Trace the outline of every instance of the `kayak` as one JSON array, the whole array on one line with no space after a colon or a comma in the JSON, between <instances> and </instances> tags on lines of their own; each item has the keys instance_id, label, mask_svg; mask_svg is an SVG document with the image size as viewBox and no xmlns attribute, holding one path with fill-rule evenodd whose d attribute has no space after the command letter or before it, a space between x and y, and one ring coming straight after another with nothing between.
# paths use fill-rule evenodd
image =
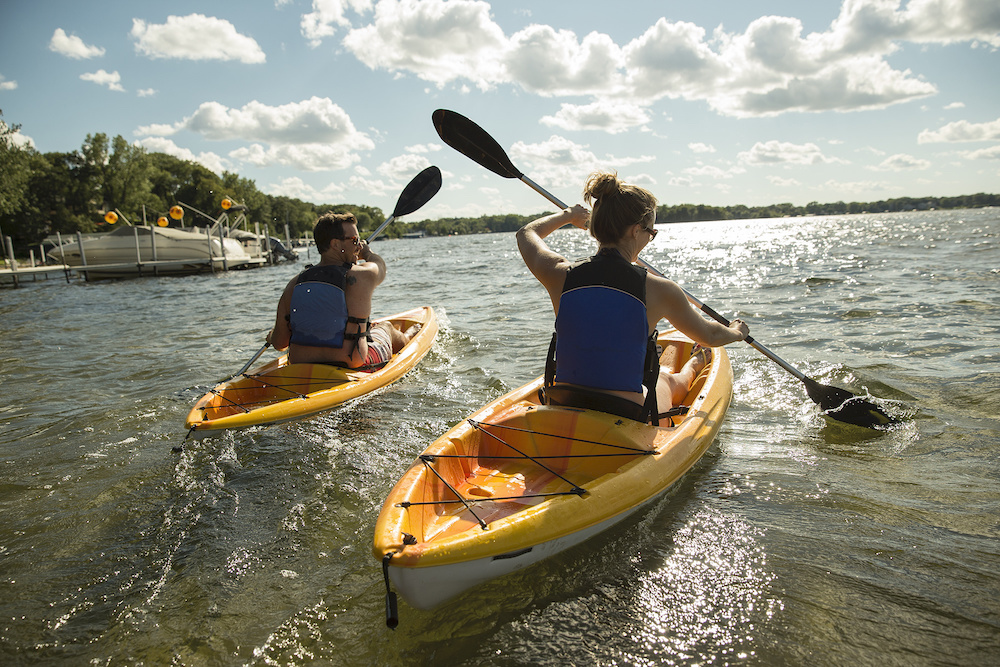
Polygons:
<instances>
[{"instance_id":1,"label":"kayak","mask_svg":"<svg viewBox=\"0 0 1000 667\"><path fill-rule=\"evenodd\" d=\"M389 580L412 607L430 609L477 585L528 566L597 535L660 497L705 454L720 428L732 396L732 369L724 347L713 348L712 360L694 382L682 404L656 426L593 410L540 404L541 377L487 405L431 443L403 475L386 497L375 527L373 555L382 562L391 607L396 604ZM693 353L694 343L674 330L660 335L661 364L678 371Z\"/></svg>"},{"instance_id":2,"label":"kayak","mask_svg":"<svg viewBox=\"0 0 1000 667\"><path fill-rule=\"evenodd\" d=\"M416 324L422 327L405 346L391 358L387 364L376 370L349 369L329 364L290 364L284 355L254 370L219 384L201 398L187 415L186 424L192 437L201 438L226 430L274 424L300 419L325 411L385 386L398 379L414 367L429 351L438 329L435 313L431 307L421 307L375 321L388 321L401 332Z\"/></svg>"}]
</instances>

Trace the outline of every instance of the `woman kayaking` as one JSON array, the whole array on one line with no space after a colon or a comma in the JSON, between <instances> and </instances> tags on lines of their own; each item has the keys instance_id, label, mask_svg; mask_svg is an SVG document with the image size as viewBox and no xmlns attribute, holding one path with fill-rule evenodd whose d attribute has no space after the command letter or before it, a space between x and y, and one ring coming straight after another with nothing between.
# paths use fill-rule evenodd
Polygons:
<instances>
[{"instance_id":1,"label":"woman kayaking","mask_svg":"<svg viewBox=\"0 0 1000 667\"><path fill-rule=\"evenodd\" d=\"M656 198L645 189L620 181L614 173L595 173L588 179L583 200L594 209L592 213L580 204L528 223L517 232L518 248L528 269L548 291L556 314L555 332L546 367L546 396L549 403L601 410L647 422L681 401L696 377L711 359L711 348L743 340L750 333L746 324L737 318L728 327L703 318L677 284L635 265L640 251L656 236L655 223ZM659 365L655 346L656 324L666 318L675 328L703 347L677 372ZM550 249L544 240L550 233L568 224L588 230L600 245L596 255L574 263Z\"/></svg>"}]
</instances>

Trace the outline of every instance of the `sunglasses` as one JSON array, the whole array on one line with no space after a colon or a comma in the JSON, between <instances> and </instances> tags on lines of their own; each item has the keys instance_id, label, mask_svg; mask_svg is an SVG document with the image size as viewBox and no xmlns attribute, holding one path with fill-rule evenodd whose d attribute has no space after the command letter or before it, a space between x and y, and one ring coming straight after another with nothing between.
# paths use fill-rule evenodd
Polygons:
<instances>
[{"instance_id":1,"label":"sunglasses","mask_svg":"<svg viewBox=\"0 0 1000 667\"><path fill-rule=\"evenodd\" d=\"M338 240L345 242L351 242L354 246L360 245L360 241L359 236L353 236L351 237L346 237Z\"/></svg>"},{"instance_id":2,"label":"sunglasses","mask_svg":"<svg viewBox=\"0 0 1000 667\"><path fill-rule=\"evenodd\" d=\"M656 236L658 232L655 228L642 226L641 229L647 232L650 236L650 241L652 241Z\"/></svg>"}]
</instances>

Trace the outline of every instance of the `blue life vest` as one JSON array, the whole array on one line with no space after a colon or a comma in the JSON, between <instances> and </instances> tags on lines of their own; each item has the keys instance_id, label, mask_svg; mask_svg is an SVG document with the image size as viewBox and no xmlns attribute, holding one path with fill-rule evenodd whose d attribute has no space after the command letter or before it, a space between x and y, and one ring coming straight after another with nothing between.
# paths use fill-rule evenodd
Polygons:
<instances>
[{"instance_id":1,"label":"blue life vest","mask_svg":"<svg viewBox=\"0 0 1000 667\"><path fill-rule=\"evenodd\" d=\"M646 270L630 263L617 250L605 249L593 257L575 264L567 274L560 300L555 326L555 381L608 390L641 392L647 374L650 333L646 305Z\"/></svg>"},{"instance_id":2,"label":"blue life vest","mask_svg":"<svg viewBox=\"0 0 1000 667\"><path fill-rule=\"evenodd\" d=\"M292 293L289 324L291 332L290 342L299 345L338 348L343 348L346 326L349 320L345 292L345 278L351 264L338 265L319 265L310 267L301 272Z\"/></svg>"}]
</instances>

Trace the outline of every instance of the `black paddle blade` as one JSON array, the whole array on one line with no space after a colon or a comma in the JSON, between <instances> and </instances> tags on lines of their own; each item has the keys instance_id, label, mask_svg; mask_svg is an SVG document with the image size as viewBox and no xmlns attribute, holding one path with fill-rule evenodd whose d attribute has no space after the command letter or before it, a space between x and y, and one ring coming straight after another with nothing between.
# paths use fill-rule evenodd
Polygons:
<instances>
[{"instance_id":1,"label":"black paddle blade","mask_svg":"<svg viewBox=\"0 0 1000 667\"><path fill-rule=\"evenodd\" d=\"M899 423L897 419L884 412L881 408L870 401L843 389L821 384L809 378L805 378L804 382L807 393L812 400L822 408L827 417L846 423L871 428Z\"/></svg>"},{"instance_id":2,"label":"black paddle blade","mask_svg":"<svg viewBox=\"0 0 1000 667\"><path fill-rule=\"evenodd\" d=\"M440 189L442 185L442 177L439 167L431 166L422 171L409 182L402 191L392 215L395 218L414 212L428 202Z\"/></svg>"},{"instance_id":3,"label":"black paddle blade","mask_svg":"<svg viewBox=\"0 0 1000 667\"><path fill-rule=\"evenodd\" d=\"M488 133L470 119L450 110L438 109L432 113L432 120L437 133L445 143L489 170L505 178L520 179L523 174L511 162L503 149Z\"/></svg>"}]
</instances>

